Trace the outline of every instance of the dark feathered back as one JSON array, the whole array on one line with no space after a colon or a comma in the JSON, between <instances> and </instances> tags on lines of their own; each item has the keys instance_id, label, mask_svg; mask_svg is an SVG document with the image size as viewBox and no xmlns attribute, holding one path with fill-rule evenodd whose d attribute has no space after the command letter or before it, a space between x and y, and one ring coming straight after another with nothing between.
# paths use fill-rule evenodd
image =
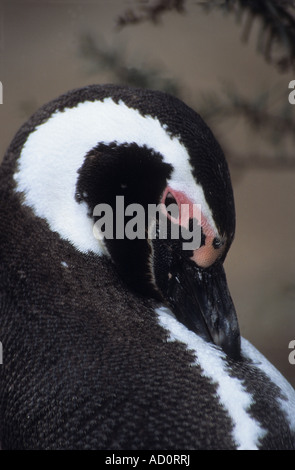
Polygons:
<instances>
[{"instance_id":1,"label":"dark feathered back","mask_svg":"<svg viewBox=\"0 0 295 470\"><path fill-rule=\"evenodd\" d=\"M109 257L80 252L50 229L46 221L37 217L30 208L22 204L22 195L14 191L15 183L13 177L19 154L29 134L36 126L46 121L53 111L73 107L83 100L100 100L111 93L114 101L123 100L146 114L154 115L173 132L179 127L184 144L192 146L189 129L182 128L181 112L193 116L204 135L201 152L196 146L192 159L202 158L195 165L195 177L202 183L211 175L210 153L206 149L212 135L197 116L180 102L160 93L127 89L111 86L94 86L68 93L44 107L21 128L8 150L0 171L0 338L3 348L3 363L0 367L0 432L3 449L165 449L234 448L239 445L233 438L234 423L223 405L217 392L219 385L203 374L194 352L189 350L184 343L168 340L169 334L159 323L155 309L159 306L155 300L140 295L127 288ZM271 430L260 443L267 448L294 448L294 437L276 399L280 393L267 377L250 363L249 359L243 359L237 364L223 356L224 367L232 366L231 375L247 381L245 387L257 400L249 410L249 416L257 418L263 428ZM226 164L221 157L221 164L226 176L223 185L230 185ZM171 112L166 116L167 106ZM218 147L213 150L220 154Z\"/></svg>"}]
</instances>

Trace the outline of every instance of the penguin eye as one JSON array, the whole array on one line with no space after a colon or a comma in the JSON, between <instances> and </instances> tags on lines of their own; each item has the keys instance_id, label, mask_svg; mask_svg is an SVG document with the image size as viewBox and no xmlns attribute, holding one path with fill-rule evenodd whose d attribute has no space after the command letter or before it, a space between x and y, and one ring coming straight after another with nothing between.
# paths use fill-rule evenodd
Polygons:
<instances>
[{"instance_id":1,"label":"penguin eye","mask_svg":"<svg viewBox=\"0 0 295 470\"><path fill-rule=\"evenodd\" d=\"M177 202L173 195L169 192L168 192L165 198L164 203L168 213L170 214L170 216L176 219L179 217L179 210Z\"/></svg>"}]
</instances>

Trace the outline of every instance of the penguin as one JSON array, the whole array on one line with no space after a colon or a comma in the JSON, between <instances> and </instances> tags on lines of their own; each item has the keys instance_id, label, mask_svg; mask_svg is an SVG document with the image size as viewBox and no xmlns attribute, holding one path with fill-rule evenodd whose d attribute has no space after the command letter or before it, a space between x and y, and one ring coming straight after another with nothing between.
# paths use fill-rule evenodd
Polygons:
<instances>
[{"instance_id":1,"label":"penguin","mask_svg":"<svg viewBox=\"0 0 295 470\"><path fill-rule=\"evenodd\" d=\"M20 129L9 146L0 169L0 338L3 354L0 370L0 439L2 449L95 449L106 450L295 449L295 391L275 367L240 334L236 311L228 288L223 263L234 238L235 226L235 206L229 170L222 149L201 117L185 103L165 92L109 84L88 86L70 91L40 108Z\"/></svg>"}]
</instances>

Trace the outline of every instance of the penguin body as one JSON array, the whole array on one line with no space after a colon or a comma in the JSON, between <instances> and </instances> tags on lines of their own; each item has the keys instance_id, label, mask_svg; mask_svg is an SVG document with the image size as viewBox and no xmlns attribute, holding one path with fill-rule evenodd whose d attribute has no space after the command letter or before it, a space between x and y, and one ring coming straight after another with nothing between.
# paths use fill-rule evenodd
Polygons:
<instances>
[{"instance_id":1,"label":"penguin body","mask_svg":"<svg viewBox=\"0 0 295 470\"><path fill-rule=\"evenodd\" d=\"M226 285L222 264L234 236L235 220L233 197L229 173L222 151L207 126L195 112L178 100L163 93L110 85L87 87L69 92L41 108L18 132L6 153L0 172L0 338L3 348L3 363L0 367L0 440L3 449L167 449L295 449L295 391L281 375L256 349L240 336L234 308ZM159 228L156 221L145 221L145 237L138 239L108 237L93 229L98 219L95 208L101 203L114 209L117 196L122 196L129 206L136 203L146 209L148 205L161 203L170 227L190 226L192 204L201 204L199 248L184 252L180 240L146 239L153 225ZM169 201L174 201L179 209L178 218L165 211ZM187 215L182 209L181 201L189 207Z\"/></svg>"}]
</instances>

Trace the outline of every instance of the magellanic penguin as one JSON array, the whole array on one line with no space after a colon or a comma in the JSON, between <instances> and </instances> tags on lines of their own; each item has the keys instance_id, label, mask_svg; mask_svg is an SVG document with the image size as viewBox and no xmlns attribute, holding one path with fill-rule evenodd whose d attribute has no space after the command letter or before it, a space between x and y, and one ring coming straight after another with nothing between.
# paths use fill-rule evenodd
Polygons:
<instances>
[{"instance_id":1,"label":"magellanic penguin","mask_svg":"<svg viewBox=\"0 0 295 470\"><path fill-rule=\"evenodd\" d=\"M2 449L148 449L156 450L191 449L295 449L295 391L275 368L248 342L240 336L236 312L227 287L223 263L234 236L235 210L229 171L221 148L199 115L178 99L161 92L110 85L94 85L68 92L43 107L27 121L16 135L6 153L0 172L0 339L3 350L0 386L0 428Z\"/></svg>"}]
</instances>

